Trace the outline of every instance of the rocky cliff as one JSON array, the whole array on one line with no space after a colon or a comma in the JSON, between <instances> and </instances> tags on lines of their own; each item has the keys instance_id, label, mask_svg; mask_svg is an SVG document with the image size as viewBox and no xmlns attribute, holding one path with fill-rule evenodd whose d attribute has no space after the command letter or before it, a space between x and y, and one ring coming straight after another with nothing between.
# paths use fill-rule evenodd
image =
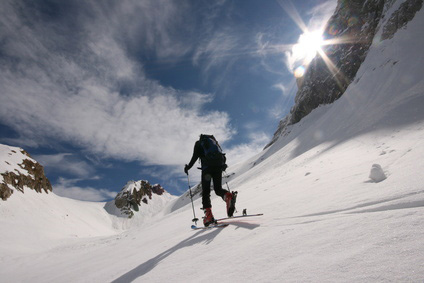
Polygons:
<instances>
[{"instance_id":1,"label":"rocky cliff","mask_svg":"<svg viewBox=\"0 0 424 283\"><path fill-rule=\"evenodd\" d=\"M127 216L128 218L132 218L135 212L139 211L140 206L157 206L158 202L153 200L154 198L159 197L163 198L164 202L160 201L161 204L165 203L169 198L170 196L160 184L151 185L148 181L142 180L139 181L129 181L124 187L117 195L114 201L114 206L118 209L120 216ZM106 209L111 212L110 205L112 204L108 203ZM153 208L152 207L151 212L157 208ZM116 212L112 214L117 214Z\"/></svg>"},{"instance_id":2,"label":"rocky cliff","mask_svg":"<svg viewBox=\"0 0 424 283\"><path fill-rule=\"evenodd\" d=\"M44 192L47 193L52 191L52 187L49 181L44 174L44 169L38 162L31 158L29 154L20 148L0 144L0 197L3 201L7 200L16 190L24 194L25 189L32 189L40 193Z\"/></svg>"},{"instance_id":3,"label":"rocky cliff","mask_svg":"<svg viewBox=\"0 0 424 283\"><path fill-rule=\"evenodd\" d=\"M298 81L298 89L295 99L295 103L288 115L281 120L272 140L266 147L274 143L280 135L288 133L291 125L297 123L304 117L320 105L331 103L341 97L349 85L354 79L358 70L365 58L372 42L389 39L395 34L397 30L406 26L408 22L412 20L417 12L422 8L423 0L355 0L349 1L339 0L335 12L327 24L324 34L324 40L330 40L334 43L323 47L324 56L318 55L309 65L302 79ZM382 28L381 36L377 39L376 34Z\"/></svg>"}]
</instances>

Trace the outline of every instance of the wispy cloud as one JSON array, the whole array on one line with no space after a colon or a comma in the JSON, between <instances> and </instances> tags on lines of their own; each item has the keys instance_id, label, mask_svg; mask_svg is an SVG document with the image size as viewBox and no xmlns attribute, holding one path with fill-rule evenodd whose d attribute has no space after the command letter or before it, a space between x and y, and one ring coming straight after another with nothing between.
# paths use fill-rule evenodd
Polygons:
<instances>
[{"instance_id":1,"label":"wispy cloud","mask_svg":"<svg viewBox=\"0 0 424 283\"><path fill-rule=\"evenodd\" d=\"M288 90L287 86L286 86L282 83L278 83L274 85L273 84L273 88L278 90L282 92L280 93L284 96L287 96L288 94Z\"/></svg>"},{"instance_id":2,"label":"wispy cloud","mask_svg":"<svg viewBox=\"0 0 424 283\"><path fill-rule=\"evenodd\" d=\"M20 145L47 146L63 141L75 145L94 160L111 157L119 160L140 161L145 165L170 167L169 174L184 177L181 166L189 161L195 141L200 133L212 133L223 143L230 141L236 131L232 126L228 113L220 111L205 111L206 106L216 99L215 94L191 90L180 90L164 86L146 74L146 61L175 62L185 60L198 65L206 79L213 75L213 84L223 88L232 81L226 76L238 60L260 54L252 36L246 41L247 27L233 26L226 14L229 6L223 5L226 1L204 2L209 13L200 13L204 18L195 15L195 2L163 0L81 1L67 1L56 4L50 1L36 1L29 6L25 0L0 2L0 83L2 87L0 99L0 121L17 131L20 137L9 141ZM95 173L91 164L66 153L53 156L38 156L47 168L69 172L79 179L71 180L63 179L54 186L57 193L83 196L82 190L92 193L92 200L108 196L108 192L78 187L78 180L91 177ZM253 133L247 143L228 149L227 153L232 164L260 151L270 138L256 129L249 129ZM229 20L224 24L216 25L218 19ZM281 52L282 45L271 52ZM157 177L154 172L143 172ZM211 75L217 68L221 71ZM196 38L195 43L189 38Z\"/></svg>"},{"instance_id":3,"label":"wispy cloud","mask_svg":"<svg viewBox=\"0 0 424 283\"><path fill-rule=\"evenodd\" d=\"M311 17L308 24L308 29L311 30L322 30L324 29L327 22L334 12L337 4L337 0L328 0L314 7L308 11L308 13Z\"/></svg>"},{"instance_id":4,"label":"wispy cloud","mask_svg":"<svg viewBox=\"0 0 424 283\"><path fill-rule=\"evenodd\" d=\"M183 172L184 166L182 163L180 166L161 166L145 167L140 171L140 175L148 180L152 180L149 178L154 178L160 180L162 186L167 190L171 189L180 193L184 192L188 189L187 180L187 175ZM190 178L192 185L194 185L200 182L200 174L197 173L194 167L190 172ZM187 163L192 156L186 156Z\"/></svg>"},{"instance_id":5,"label":"wispy cloud","mask_svg":"<svg viewBox=\"0 0 424 283\"><path fill-rule=\"evenodd\" d=\"M80 187L74 184L81 180L77 179L68 179L60 178L57 184L53 184L53 192L59 196L66 197L79 200L100 202L101 201L108 201L115 198L117 194L116 192L113 192L106 189L98 189L90 187Z\"/></svg>"},{"instance_id":6,"label":"wispy cloud","mask_svg":"<svg viewBox=\"0 0 424 283\"><path fill-rule=\"evenodd\" d=\"M272 86L272 88L280 91L280 95L275 101L274 105L268 110L268 116L275 120L280 120L283 116L289 112L291 103L289 102L293 101L297 90L297 86L296 82L293 77L289 82L284 84L280 82Z\"/></svg>"},{"instance_id":7,"label":"wispy cloud","mask_svg":"<svg viewBox=\"0 0 424 283\"><path fill-rule=\"evenodd\" d=\"M190 34L193 30L193 25L192 18L185 16L190 13L190 7L188 2L167 0L124 0L116 2L108 2L100 1L90 2L94 16L91 22L92 30L92 36L95 37L99 33L113 39L124 47L131 53L137 53L141 49L148 54L161 59L178 57L184 55L192 49L192 45L179 35L183 32Z\"/></svg>"},{"instance_id":8,"label":"wispy cloud","mask_svg":"<svg viewBox=\"0 0 424 283\"><path fill-rule=\"evenodd\" d=\"M182 41L174 38L175 29L182 25L184 6L171 1L123 1L119 6L116 2L110 7L102 2L83 4L74 8L76 19L71 24L61 22L60 28L49 23L49 14L38 20L23 6L19 8L20 2L14 5L2 2L1 33L3 41L0 74L2 88L0 119L18 131L21 136L20 140L28 140L45 145L52 139L75 143L89 152L118 159L139 160L147 164L174 165L183 163L192 150L187 140L195 140L200 132L214 133L224 141L231 138L232 131L227 113L215 111L204 113L203 106L211 101L211 95L198 92L181 92L169 87L163 87L157 82L146 77L143 71L143 65L133 59L130 50L139 47L150 49L158 57L180 56L188 50ZM62 34L75 34L74 37L66 37ZM73 40L77 41L72 43L72 48L67 45ZM137 22L136 27L131 26L132 22ZM134 21L135 17L140 17L140 21ZM27 17L23 21L22 12Z\"/></svg>"},{"instance_id":9,"label":"wispy cloud","mask_svg":"<svg viewBox=\"0 0 424 283\"><path fill-rule=\"evenodd\" d=\"M224 63L228 66L228 61L234 59L235 56L240 55L234 50L239 50L240 44L237 37L234 36L235 31L229 29L225 30L222 30L209 37L198 46L193 57L194 64L199 64L199 61L203 61L204 72L208 72L211 68L219 66Z\"/></svg>"},{"instance_id":10,"label":"wispy cloud","mask_svg":"<svg viewBox=\"0 0 424 283\"><path fill-rule=\"evenodd\" d=\"M249 142L237 145L233 147L226 150L228 165L230 166L246 160L262 151L265 145L269 142L270 138L271 137L263 132L259 131L253 131L249 133Z\"/></svg>"},{"instance_id":11,"label":"wispy cloud","mask_svg":"<svg viewBox=\"0 0 424 283\"><path fill-rule=\"evenodd\" d=\"M95 176L95 171L94 167L87 162L80 159L76 157L71 153L59 153L61 154L47 155L35 155L34 158L48 171L52 171L69 174L79 178L89 179L93 179Z\"/></svg>"}]
</instances>

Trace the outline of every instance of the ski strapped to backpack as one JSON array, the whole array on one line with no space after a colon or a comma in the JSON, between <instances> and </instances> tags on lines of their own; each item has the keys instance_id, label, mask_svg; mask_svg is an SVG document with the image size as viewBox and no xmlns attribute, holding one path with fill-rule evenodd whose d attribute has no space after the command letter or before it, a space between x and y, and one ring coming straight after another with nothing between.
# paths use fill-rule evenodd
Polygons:
<instances>
[{"instance_id":1,"label":"ski strapped to backpack","mask_svg":"<svg viewBox=\"0 0 424 283\"><path fill-rule=\"evenodd\" d=\"M225 153L223 153L221 148L219 144L213 135L204 135L202 134L200 138L200 144L203 150L204 156L201 157L202 161L202 169L204 169L210 167L221 167L225 165L226 160Z\"/></svg>"}]
</instances>

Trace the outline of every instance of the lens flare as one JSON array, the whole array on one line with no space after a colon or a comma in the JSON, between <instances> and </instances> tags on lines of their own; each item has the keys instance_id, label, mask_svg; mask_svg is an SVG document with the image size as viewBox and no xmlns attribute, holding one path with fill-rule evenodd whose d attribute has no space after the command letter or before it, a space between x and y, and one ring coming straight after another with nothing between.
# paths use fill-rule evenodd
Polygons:
<instances>
[{"instance_id":1,"label":"lens flare","mask_svg":"<svg viewBox=\"0 0 424 283\"><path fill-rule=\"evenodd\" d=\"M294 72L294 76L297 78L300 78L304 76L306 70L304 66L300 66L296 68Z\"/></svg>"},{"instance_id":2,"label":"lens flare","mask_svg":"<svg viewBox=\"0 0 424 283\"><path fill-rule=\"evenodd\" d=\"M359 21L357 17L355 16L353 16L349 18L348 22L348 26L350 27L355 25L358 24Z\"/></svg>"},{"instance_id":3,"label":"lens flare","mask_svg":"<svg viewBox=\"0 0 424 283\"><path fill-rule=\"evenodd\" d=\"M337 25L333 24L331 25L330 25L328 29L328 33L333 36L336 36L340 31Z\"/></svg>"}]
</instances>

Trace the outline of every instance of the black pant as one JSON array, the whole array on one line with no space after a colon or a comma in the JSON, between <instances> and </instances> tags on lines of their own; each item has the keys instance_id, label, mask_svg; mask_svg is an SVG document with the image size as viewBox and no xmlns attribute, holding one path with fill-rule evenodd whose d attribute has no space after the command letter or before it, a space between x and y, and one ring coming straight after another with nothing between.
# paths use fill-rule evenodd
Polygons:
<instances>
[{"instance_id":1,"label":"black pant","mask_svg":"<svg viewBox=\"0 0 424 283\"><path fill-rule=\"evenodd\" d=\"M213 180L215 194L223 198L228 191L223 189L222 186L222 172L221 168L216 168L218 169L206 169L202 171L202 201L203 207L205 210L207 208L211 208L210 194L211 188L211 180Z\"/></svg>"}]
</instances>

